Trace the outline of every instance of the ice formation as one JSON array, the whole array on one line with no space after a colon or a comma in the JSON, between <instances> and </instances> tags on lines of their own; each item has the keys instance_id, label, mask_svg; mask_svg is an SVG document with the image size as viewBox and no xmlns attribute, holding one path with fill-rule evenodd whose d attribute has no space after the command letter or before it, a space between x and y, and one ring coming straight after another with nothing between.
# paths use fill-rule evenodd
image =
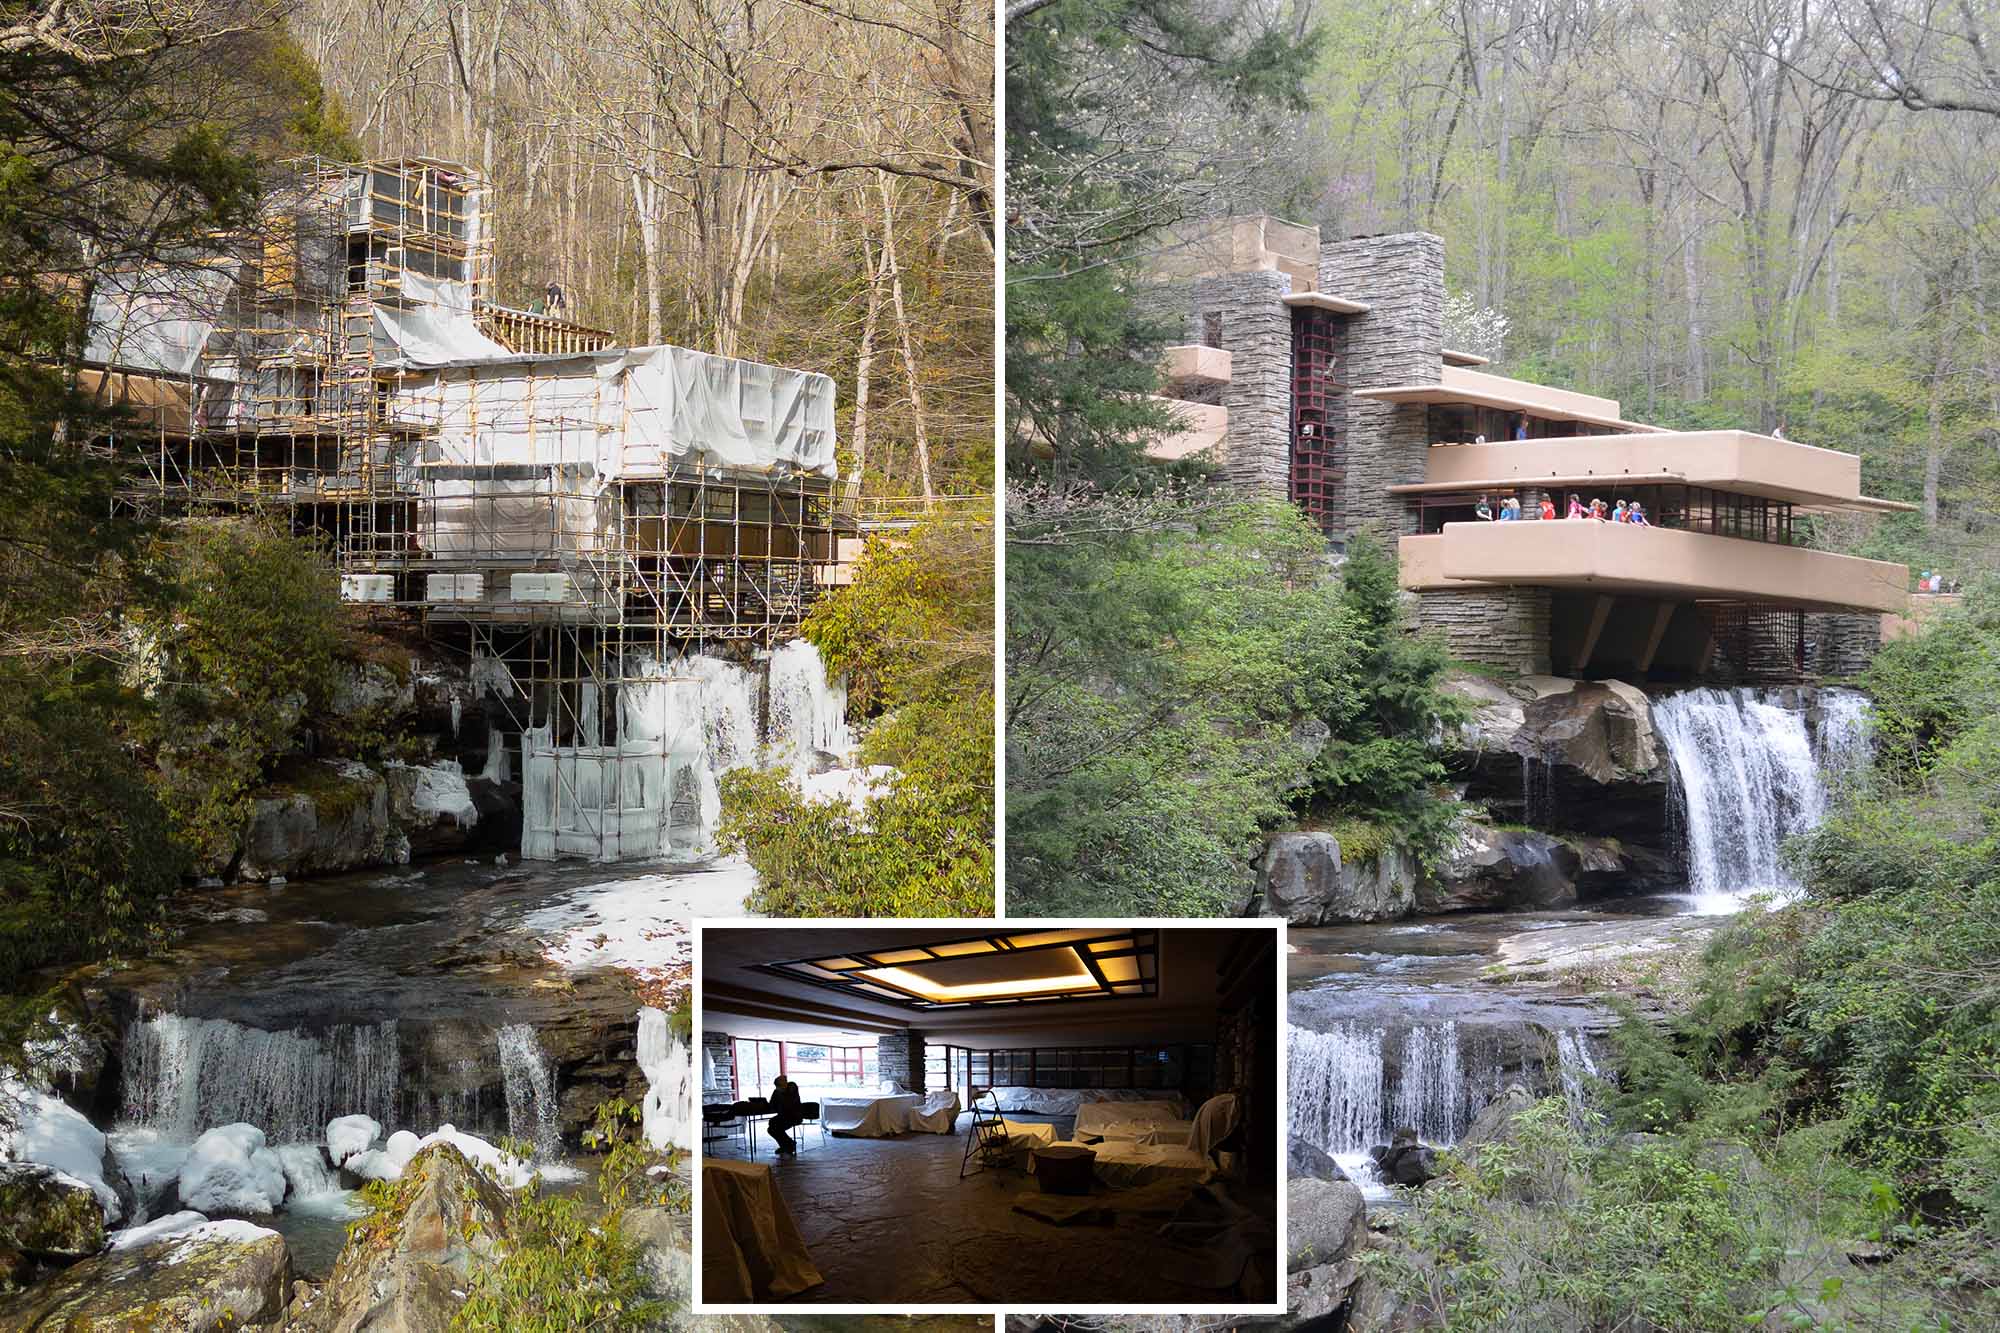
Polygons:
<instances>
[{"instance_id":1,"label":"ice formation","mask_svg":"<svg viewBox=\"0 0 2000 1333\"><path fill-rule=\"evenodd\" d=\"M643 1104L643 1130L648 1143L657 1149L693 1150L691 1120L693 1065L689 1048L672 1032L666 1013L650 1006L638 1010L637 1058L649 1086Z\"/></svg>"}]
</instances>

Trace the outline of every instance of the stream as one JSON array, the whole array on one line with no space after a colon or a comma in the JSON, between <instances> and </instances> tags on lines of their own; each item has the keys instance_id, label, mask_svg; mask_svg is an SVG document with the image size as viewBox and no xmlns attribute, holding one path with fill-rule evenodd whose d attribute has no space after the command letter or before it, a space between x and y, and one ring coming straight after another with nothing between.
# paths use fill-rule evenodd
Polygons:
<instances>
[{"instance_id":1,"label":"stream","mask_svg":"<svg viewBox=\"0 0 2000 1333\"><path fill-rule=\"evenodd\" d=\"M288 1188L283 1208L268 1222L287 1236L296 1269L310 1278L329 1272L359 1203L321 1151L330 1119L356 1113L421 1136L443 1127L531 1146L533 1165L553 1189L579 1188L591 1161L570 1151L596 1102L608 1094L640 1101L646 1085L634 1055L641 987L658 996L685 983L693 916L741 916L753 878L741 863L595 865L448 860L398 870L205 891L194 904L199 921L164 955L119 971L104 982L121 1032L96 1114L147 1218L173 1210L175 1180L194 1140L206 1129L240 1122L258 1126L284 1165Z\"/></svg>"},{"instance_id":2,"label":"stream","mask_svg":"<svg viewBox=\"0 0 2000 1333\"><path fill-rule=\"evenodd\" d=\"M1852 690L1688 690L1654 700L1653 722L1672 762L1675 789L1663 816L1680 843L1686 885L1680 892L1616 895L1556 910L1464 913L1422 920L1290 930L1288 1047L1291 1136L1325 1150L1361 1189L1371 1208L1397 1208L1402 1191L1380 1180L1369 1150L1406 1128L1438 1148L1453 1145L1483 1108L1516 1082L1537 1095L1562 1095L1579 1121L1612 1068L1604 1038L1618 1021L1601 995L1564 979L1571 968L1648 952L1697 950L1730 914L1788 900L1800 890L1779 852L1785 838L1816 825L1867 754L1866 700Z\"/></svg>"}]
</instances>

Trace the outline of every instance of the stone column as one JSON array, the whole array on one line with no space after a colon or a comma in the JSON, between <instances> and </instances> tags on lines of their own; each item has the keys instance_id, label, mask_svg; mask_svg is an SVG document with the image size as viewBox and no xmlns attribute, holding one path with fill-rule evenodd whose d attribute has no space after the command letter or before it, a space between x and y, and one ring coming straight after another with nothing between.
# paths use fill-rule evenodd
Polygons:
<instances>
[{"instance_id":1,"label":"stone column","mask_svg":"<svg viewBox=\"0 0 2000 1333\"><path fill-rule=\"evenodd\" d=\"M924 1092L924 1041L919 1033L908 1031L878 1037L878 1073L882 1080L891 1080L913 1092Z\"/></svg>"},{"instance_id":2,"label":"stone column","mask_svg":"<svg viewBox=\"0 0 2000 1333\"><path fill-rule=\"evenodd\" d=\"M703 1069L703 1090L729 1091L734 1085L734 1057L732 1041L727 1034L705 1031L702 1035L702 1048L706 1057L705 1064L713 1066L713 1075Z\"/></svg>"},{"instance_id":3,"label":"stone column","mask_svg":"<svg viewBox=\"0 0 2000 1333\"><path fill-rule=\"evenodd\" d=\"M1348 318L1345 380L1350 390L1442 382L1444 245L1440 236L1413 232L1329 242L1320 248L1319 288L1330 295L1369 304L1369 312ZM1423 481L1429 444L1426 407L1398 406L1364 398L1349 398L1347 406L1347 513L1350 530L1372 525L1386 536L1414 534L1416 520L1402 499L1389 494L1386 487Z\"/></svg>"},{"instance_id":4,"label":"stone column","mask_svg":"<svg viewBox=\"0 0 2000 1333\"><path fill-rule=\"evenodd\" d=\"M1289 497L1290 461L1291 311L1280 299L1291 291L1291 277L1281 272L1259 270L1203 279L1196 286L1192 323L1198 328L1207 315L1219 315L1221 347L1231 353L1231 379L1221 399L1229 414L1222 473L1241 493L1258 498L1283 500Z\"/></svg>"}]
</instances>

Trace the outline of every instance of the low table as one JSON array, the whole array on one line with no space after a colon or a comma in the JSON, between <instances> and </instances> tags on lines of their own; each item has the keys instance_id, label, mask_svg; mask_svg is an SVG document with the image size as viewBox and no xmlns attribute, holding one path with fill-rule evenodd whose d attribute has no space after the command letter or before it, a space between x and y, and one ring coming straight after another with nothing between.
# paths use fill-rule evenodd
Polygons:
<instances>
[{"instance_id":1,"label":"low table","mask_svg":"<svg viewBox=\"0 0 2000 1333\"><path fill-rule=\"evenodd\" d=\"M1092 1149L1075 1145L1057 1144L1033 1148L1029 1168L1036 1177L1040 1191L1048 1194L1087 1195L1091 1190L1096 1153Z\"/></svg>"}]
</instances>

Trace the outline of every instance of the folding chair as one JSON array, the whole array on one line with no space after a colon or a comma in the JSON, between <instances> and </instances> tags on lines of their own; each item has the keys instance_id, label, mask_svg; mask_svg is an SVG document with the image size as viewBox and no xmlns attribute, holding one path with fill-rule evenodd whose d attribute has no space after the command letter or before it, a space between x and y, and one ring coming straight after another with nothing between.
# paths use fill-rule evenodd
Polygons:
<instances>
[{"instance_id":1,"label":"folding chair","mask_svg":"<svg viewBox=\"0 0 2000 1333\"><path fill-rule=\"evenodd\" d=\"M977 1090L971 1100L971 1126L961 1166L960 1180L979 1170L1005 1165L1012 1155L1014 1146L998 1107L997 1098L991 1089Z\"/></svg>"}]
</instances>

